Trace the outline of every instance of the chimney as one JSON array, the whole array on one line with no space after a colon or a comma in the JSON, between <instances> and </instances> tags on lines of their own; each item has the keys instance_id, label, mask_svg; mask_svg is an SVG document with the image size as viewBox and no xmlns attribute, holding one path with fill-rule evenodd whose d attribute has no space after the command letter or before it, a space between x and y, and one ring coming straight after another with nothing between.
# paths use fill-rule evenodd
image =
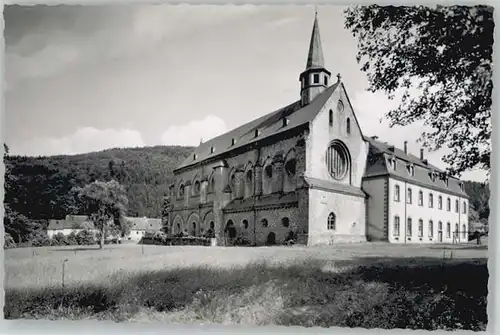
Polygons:
<instances>
[{"instance_id":1,"label":"chimney","mask_svg":"<svg viewBox=\"0 0 500 335\"><path fill-rule=\"evenodd\" d=\"M420 160L423 161L424 159L424 150L422 147L420 150Z\"/></svg>"},{"instance_id":2,"label":"chimney","mask_svg":"<svg viewBox=\"0 0 500 335\"><path fill-rule=\"evenodd\" d=\"M407 148L407 143L409 142L405 141L404 142L404 153L407 154L408 153Z\"/></svg>"}]
</instances>

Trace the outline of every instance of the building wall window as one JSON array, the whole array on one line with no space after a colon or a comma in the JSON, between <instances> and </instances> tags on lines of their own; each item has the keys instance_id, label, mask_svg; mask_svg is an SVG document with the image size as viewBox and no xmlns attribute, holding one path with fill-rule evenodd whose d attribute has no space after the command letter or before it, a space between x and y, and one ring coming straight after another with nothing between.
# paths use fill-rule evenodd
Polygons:
<instances>
[{"instance_id":1,"label":"building wall window","mask_svg":"<svg viewBox=\"0 0 500 335\"><path fill-rule=\"evenodd\" d=\"M455 203L455 212L458 213L459 213L459 200L456 200Z\"/></svg>"},{"instance_id":2,"label":"building wall window","mask_svg":"<svg viewBox=\"0 0 500 335\"><path fill-rule=\"evenodd\" d=\"M420 190L419 193L419 198L418 202L419 206L423 206L423 191Z\"/></svg>"},{"instance_id":3,"label":"building wall window","mask_svg":"<svg viewBox=\"0 0 500 335\"><path fill-rule=\"evenodd\" d=\"M431 193L429 193L429 208L433 208L433 194Z\"/></svg>"},{"instance_id":4,"label":"building wall window","mask_svg":"<svg viewBox=\"0 0 500 335\"><path fill-rule=\"evenodd\" d=\"M393 236L400 236L400 217L396 215L394 218Z\"/></svg>"},{"instance_id":5,"label":"building wall window","mask_svg":"<svg viewBox=\"0 0 500 335\"><path fill-rule=\"evenodd\" d=\"M412 220L413 219L409 218L407 220L407 237L411 237L412 235Z\"/></svg>"},{"instance_id":6,"label":"building wall window","mask_svg":"<svg viewBox=\"0 0 500 335\"><path fill-rule=\"evenodd\" d=\"M459 225L457 222L455 225L455 229L454 233L457 239L458 237L459 239Z\"/></svg>"},{"instance_id":7,"label":"building wall window","mask_svg":"<svg viewBox=\"0 0 500 335\"><path fill-rule=\"evenodd\" d=\"M407 193L407 202L408 204L412 204L412 189L410 188L408 188Z\"/></svg>"},{"instance_id":8,"label":"building wall window","mask_svg":"<svg viewBox=\"0 0 500 335\"><path fill-rule=\"evenodd\" d=\"M463 214L466 214L467 212L467 205L465 201L463 203Z\"/></svg>"},{"instance_id":9,"label":"building wall window","mask_svg":"<svg viewBox=\"0 0 500 335\"><path fill-rule=\"evenodd\" d=\"M448 196L447 201L447 211L451 211L451 200Z\"/></svg>"},{"instance_id":10,"label":"building wall window","mask_svg":"<svg viewBox=\"0 0 500 335\"><path fill-rule=\"evenodd\" d=\"M465 239L467 238L466 226L464 223L462 226L462 238Z\"/></svg>"},{"instance_id":11,"label":"building wall window","mask_svg":"<svg viewBox=\"0 0 500 335\"><path fill-rule=\"evenodd\" d=\"M418 236L421 237L423 236L423 220L421 219L419 220L418 231Z\"/></svg>"},{"instance_id":12,"label":"building wall window","mask_svg":"<svg viewBox=\"0 0 500 335\"><path fill-rule=\"evenodd\" d=\"M328 217L327 225L327 229L330 230L335 230L336 228L336 217L334 213L332 212L331 212Z\"/></svg>"},{"instance_id":13,"label":"building wall window","mask_svg":"<svg viewBox=\"0 0 500 335\"><path fill-rule=\"evenodd\" d=\"M451 237L451 226L450 222L448 222L446 228L446 237L449 238Z\"/></svg>"},{"instance_id":14,"label":"building wall window","mask_svg":"<svg viewBox=\"0 0 500 335\"><path fill-rule=\"evenodd\" d=\"M442 225L442 223L440 220L438 223L438 231L441 231L441 233L443 229Z\"/></svg>"},{"instance_id":15,"label":"building wall window","mask_svg":"<svg viewBox=\"0 0 500 335\"><path fill-rule=\"evenodd\" d=\"M442 207L442 196L439 196L438 199L438 209L440 209L441 211Z\"/></svg>"},{"instance_id":16,"label":"building wall window","mask_svg":"<svg viewBox=\"0 0 500 335\"><path fill-rule=\"evenodd\" d=\"M433 236L433 230L434 232L433 226L433 222L431 219L429 222L429 229L428 236L432 238Z\"/></svg>"},{"instance_id":17,"label":"building wall window","mask_svg":"<svg viewBox=\"0 0 500 335\"><path fill-rule=\"evenodd\" d=\"M242 225L244 229L248 229L249 224L247 220L246 219L242 221Z\"/></svg>"},{"instance_id":18,"label":"building wall window","mask_svg":"<svg viewBox=\"0 0 500 335\"><path fill-rule=\"evenodd\" d=\"M287 228L288 226L289 228L289 220L286 216L285 218L282 218L281 223L282 221L282 226Z\"/></svg>"},{"instance_id":19,"label":"building wall window","mask_svg":"<svg viewBox=\"0 0 500 335\"><path fill-rule=\"evenodd\" d=\"M268 227L268 223L267 219L262 219L261 221L261 225L264 227Z\"/></svg>"},{"instance_id":20,"label":"building wall window","mask_svg":"<svg viewBox=\"0 0 500 335\"><path fill-rule=\"evenodd\" d=\"M399 202L400 200L400 189L399 185L395 185L394 201Z\"/></svg>"},{"instance_id":21,"label":"building wall window","mask_svg":"<svg viewBox=\"0 0 500 335\"><path fill-rule=\"evenodd\" d=\"M327 151L326 157L327 165L328 170L332 178L338 180L342 180L348 173L350 169L350 162L349 153L346 147L342 142L338 141L333 141L330 145Z\"/></svg>"}]
</instances>

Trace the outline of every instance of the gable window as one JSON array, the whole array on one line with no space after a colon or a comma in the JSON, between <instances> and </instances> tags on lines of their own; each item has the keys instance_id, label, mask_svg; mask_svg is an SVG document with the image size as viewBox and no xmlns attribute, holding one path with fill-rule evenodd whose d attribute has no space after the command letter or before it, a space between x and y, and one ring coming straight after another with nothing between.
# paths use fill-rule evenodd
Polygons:
<instances>
[{"instance_id":1,"label":"gable window","mask_svg":"<svg viewBox=\"0 0 500 335\"><path fill-rule=\"evenodd\" d=\"M418 202L419 206L423 206L423 191L420 190L419 193L419 198Z\"/></svg>"},{"instance_id":2,"label":"gable window","mask_svg":"<svg viewBox=\"0 0 500 335\"><path fill-rule=\"evenodd\" d=\"M412 204L412 192L411 188L408 188L407 193L407 202L408 204Z\"/></svg>"},{"instance_id":3,"label":"gable window","mask_svg":"<svg viewBox=\"0 0 500 335\"><path fill-rule=\"evenodd\" d=\"M439 196L438 199L438 209L440 209L441 211L442 207L442 196Z\"/></svg>"},{"instance_id":4,"label":"gable window","mask_svg":"<svg viewBox=\"0 0 500 335\"><path fill-rule=\"evenodd\" d=\"M451 211L451 200L448 196L447 201L447 211Z\"/></svg>"},{"instance_id":5,"label":"gable window","mask_svg":"<svg viewBox=\"0 0 500 335\"><path fill-rule=\"evenodd\" d=\"M394 218L394 223L393 236L400 236L400 217L396 215Z\"/></svg>"},{"instance_id":6,"label":"gable window","mask_svg":"<svg viewBox=\"0 0 500 335\"><path fill-rule=\"evenodd\" d=\"M329 125L332 126L333 126L333 112L330 108L329 113Z\"/></svg>"},{"instance_id":7,"label":"gable window","mask_svg":"<svg viewBox=\"0 0 500 335\"><path fill-rule=\"evenodd\" d=\"M446 231L446 237L449 238L451 237L451 226L450 222L447 222Z\"/></svg>"},{"instance_id":8,"label":"gable window","mask_svg":"<svg viewBox=\"0 0 500 335\"><path fill-rule=\"evenodd\" d=\"M313 77L313 83L315 84L319 83L319 74L314 74Z\"/></svg>"},{"instance_id":9,"label":"gable window","mask_svg":"<svg viewBox=\"0 0 500 335\"><path fill-rule=\"evenodd\" d=\"M433 236L433 222L431 219L429 222L429 229L428 236L432 238Z\"/></svg>"},{"instance_id":10,"label":"gable window","mask_svg":"<svg viewBox=\"0 0 500 335\"><path fill-rule=\"evenodd\" d=\"M455 203L455 212L458 213L459 213L459 200L456 200Z\"/></svg>"},{"instance_id":11,"label":"gable window","mask_svg":"<svg viewBox=\"0 0 500 335\"><path fill-rule=\"evenodd\" d=\"M328 215L327 228L329 230L335 230L336 228L335 224L336 218L335 214L332 212Z\"/></svg>"},{"instance_id":12,"label":"gable window","mask_svg":"<svg viewBox=\"0 0 500 335\"><path fill-rule=\"evenodd\" d=\"M465 200L463 203L463 214L466 214L467 212L467 210L466 205L467 207Z\"/></svg>"},{"instance_id":13,"label":"gable window","mask_svg":"<svg viewBox=\"0 0 500 335\"><path fill-rule=\"evenodd\" d=\"M407 237L411 237L412 235L412 220L413 219L409 218L407 220Z\"/></svg>"},{"instance_id":14,"label":"gable window","mask_svg":"<svg viewBox=\"0 0 500 335\"><path fill-rule=\"evenodd\" d=\"M327 168L332 178L337 180L341 180L345 178L350 168L350 163L349 154L347 149L343 143L339 141L333 141L330 145L326 153Z\"/></svg>"},{"instance_id":15,"label":"gable window","mask_svg":"<svg viewBox=\"0 0 500 335\"><path fill-rule=\"evenodd\" d=\"M418 231L418 237L423 237L423 220L421 219L419 220Z\"/></svg>"},{"instance_id":16,"label":"gable window","mask_svg":"<svg viewBox=\"0 0 500 335\"><path fill-rule=\"evenodd\" d=\"M395 185L394 201L399 202L400 200L400 189L399 185Z\"/></svg>"},{"instance_id":17,"label":"gable window","mask_svg":"<svg viewBox=\"0 0 500 335\"><path fill-rule=\"evenodd\" d=\"M347 118L346 123L346 130L347 134L350 134L351 133L351 129L350 118Z\"/></svg>"}]
</instances>

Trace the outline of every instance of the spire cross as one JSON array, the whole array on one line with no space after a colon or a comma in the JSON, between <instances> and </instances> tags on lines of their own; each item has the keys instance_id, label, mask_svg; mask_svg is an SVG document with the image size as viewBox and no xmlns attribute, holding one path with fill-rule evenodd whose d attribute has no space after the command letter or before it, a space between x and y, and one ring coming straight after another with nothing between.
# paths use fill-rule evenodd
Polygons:
<instances>
[{"instance_id":1,"label":"spire cross","mask_svg":"<svg viewBox=\"0 0 500 335\"><path fill-rule=\"evenodd\" d=\"M317 9L317 5L315 3L315 16L316 18L318 13Z\"/></svg>"}]
</instances>

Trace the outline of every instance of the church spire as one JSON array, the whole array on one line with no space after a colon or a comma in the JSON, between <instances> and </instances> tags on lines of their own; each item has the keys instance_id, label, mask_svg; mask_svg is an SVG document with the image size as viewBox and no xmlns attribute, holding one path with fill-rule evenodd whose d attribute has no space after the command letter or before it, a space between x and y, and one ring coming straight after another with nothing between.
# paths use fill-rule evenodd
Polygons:
<instances>
[{"instance_id":1,"label":"church spire","mask_svg":"<svg viewBox=\"0 0 500 335\"><path fill-rule=\"evenodd\" d=\"M319 29L317 13L317 8L315 12L315 16L310 42L308 56L307 60L306 69L317 68L324 68L324 61L322 49L321 39Z\"/></svg>"},{"instance_id":2,"label":"church spire","mask_svg":"<svg viewBox=\"0 0 500 335\"><path fill-rule=\"evenodd\" d=\"M316 10L313 26L305 71L301 73L299 79L301 83L301 102L303 106L308 104L329 85L329 81L331 73L324 68L324 61L321 40L319 29L318 19Z\"/></svg>"}]
</instances>

